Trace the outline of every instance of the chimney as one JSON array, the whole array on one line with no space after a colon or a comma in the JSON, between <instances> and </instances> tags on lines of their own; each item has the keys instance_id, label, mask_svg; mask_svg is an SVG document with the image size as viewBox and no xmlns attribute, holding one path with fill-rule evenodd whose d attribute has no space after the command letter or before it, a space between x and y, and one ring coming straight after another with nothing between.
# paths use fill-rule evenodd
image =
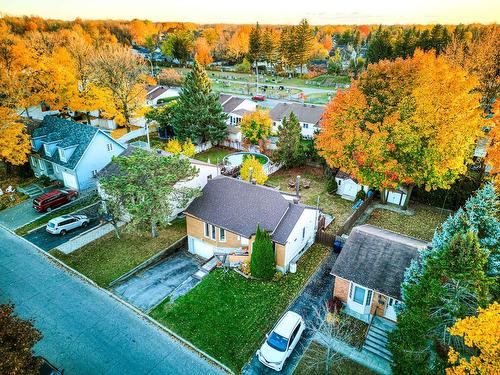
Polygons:
<instances>
[{"instance_id":1,"label":"chimney","mask_svg":"<svg viewBox=\"0 0 500 375\"><path fill-rule=\"evenodd\" d=\"M293 201L294 204L298 204L299 203L299 199L298 198L294 198Z\"/></svg>"},{"instance_id":2,"label":"chimney","mask_svg":"<svg viewBox=\"0 0 500 375\"><path fill-rule=\"evenodd\" d=\"M296 194L297 198L300 198L300 175L297 175L296 180L295 189L296 187Z\"/></svg>"}]
</instances>

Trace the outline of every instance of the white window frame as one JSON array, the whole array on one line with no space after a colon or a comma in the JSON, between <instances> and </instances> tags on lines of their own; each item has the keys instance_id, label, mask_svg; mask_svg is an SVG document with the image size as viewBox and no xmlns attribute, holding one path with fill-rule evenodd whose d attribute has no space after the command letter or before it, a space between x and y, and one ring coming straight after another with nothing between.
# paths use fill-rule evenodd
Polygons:
<instances>
[{"instance_id":1,"label":"white window frame","mask_svg":"<svg viewBox=\"0 0 500 375\"><path fill-rule=\"evenodd\" d=\"M308 129L309 128L309 124L305 123L304 122L302 126L304 130L305 129Z\"/></svg>"},{"instance_id":2,"label":"white window frame","mask_svg":"<svg viewBox=\"0 0 500 375\"><path fill-rule=\"evenodd\" d=\"M67 162L67 161L64 149L60 148L58 148L59 157L62 162Z\"/></svg>"},{"instance_id":3,"label":"white window frame","mask_svg":"<svg viewBox=\"0 0 500 375\"><path fill-rule=\"evenodd\" d=\"M111 143L107 143L106 148L107 146L107 150L108 152L113 151L113 144Z\"/></svg>"},{"instance_id":4,"label":"white window frame","mask_svg":"<svg viewBox=\"0 0 500 375\"><path fill-rule=\"evenodd\" d=\"M53 167L55 172L59 173L60 170L58 165L54 163L53 162Z\"/></svg>"},{"instance_id":5,"label":"white window frame","mask_svg":"<svg viewBox=\"0 0 500 375\"><path fill-rule=\"evenodd\" d=\"M216 227L213 225L211 225L210 238L215 241L217 237L216 236Z\"/></svg>"},{"instance_id":6,"label":"white window frame","mask_svg":"<svg viewBox=\"0 0 500 375\"><path fill-rule=\"evenodd\" d=\"M370 289L361 285L351 282L350 285L349 295L349 299L353 302L366 308L366 307L371 306L371 304L373 297L373 290ZM356 287L364 290L363 303L359 303L359 302L354 300L355 290Z\"/></svg>"},{"instance_id":7,"label":"white window frame","mask_svg":"<svg viewBox=\"0 0 500 375\"><path fill-rule=\"evenodd\" d=\"M98 170L96 169L94 170L92 170L92 176L95 177L97 176Z\"/></svg>"},{"instance_id":8,"label":"white window frame","mask_svg":"<svg viewBox=\"0 0 500 375\"><path fill-rule=\"evenodd\" d=\"M226 233L225 229L221 228L219 228L219 241L222 242L226 242Z\"/></svg>"}]
</instances>

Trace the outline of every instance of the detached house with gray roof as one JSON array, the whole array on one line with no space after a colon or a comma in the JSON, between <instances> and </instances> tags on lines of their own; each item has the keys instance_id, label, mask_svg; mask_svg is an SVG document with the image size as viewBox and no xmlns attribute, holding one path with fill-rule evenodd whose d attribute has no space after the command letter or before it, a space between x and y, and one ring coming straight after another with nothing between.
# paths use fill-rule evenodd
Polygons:
<instances>
[{"instance_id":1,"label":"detached house with gray roof","mask_svg":"<svg viewBox=\"0 0 500 375\"><path fill-rule=\"evenodd\" d=\"M52 116L46 116L38 127L32 132L31 141L33 153L30 157L30 163L35 175L40 176L44 175L54 180L60 180L68 189L81 190L94 187L96 182L95 177L100 170L110 162L113 156L118 156L124 151L125 147L102 131L92 126L71 121Z\"/></svg>"},{"instance_id":2,"label":"detached house with gray roof","mask_svg":"<svg viewBox=\"0 0 500 375\"><path fill-rule=\"evenodd\" d=\"M382 317L391 321L396 321L397 306L401 301L401 285L403 281L405 271L413 259L417 258L419 250L426 248L428 243L411 237L386 230L370 225L361 225L353 229L334 265L331 274L335 276L333 295L341 300L352 314L367 322L374 315Z\"/></svg>"},{"instance_id":3,"label":"detached house with gray roof","mask_svg":"<svg viewBox=\"0 0 500 375\"><path fill-rule=\"evenodd\" d=\"M316 131L319 130L319 123L324 111L324 107L315 105L295 103L285 103L287 102L278 104L268 113L273 122L272 131L276 133L280 125L282 125L282 121L284 117L289 117L292 112L294 113L300 124L302 137L308 139L313 138Z\"/></svg>"},{"instance_id":4,"label":"detached house with gray roof","mask_svg":"<svg viewBox=\"0 0 500 375\"><path fill-rule=\"evenodd\" d=\"M283 272L287 272L291 264L295 263L314 241L317 218L317 212L316 208L297 203L293 196L283 193L278 190L223 176L218 176L207 183L202 191L202 195L194 200L185 211L188 239L188 246L190 252L207 259L218 254L229 254L230 263L235 264L250 260L257 224L269 233L273 242L277 269Z\"/></svg>"}]
</instances>

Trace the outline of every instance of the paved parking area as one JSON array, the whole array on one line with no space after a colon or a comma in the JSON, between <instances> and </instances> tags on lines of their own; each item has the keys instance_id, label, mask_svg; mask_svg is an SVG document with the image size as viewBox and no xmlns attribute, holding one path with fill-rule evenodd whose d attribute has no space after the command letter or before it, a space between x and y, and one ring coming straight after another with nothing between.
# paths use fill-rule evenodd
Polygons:
<instances>
[{"instance_id":1,"label":"paved parking area","mask_svg":"<svg viewBox=\"0 0 500 375\"><path fill-rule=\"evenodd\" d=\"M331 296L333 288L333 276L329 274L338 255L333 252L331 252L308 282L301 293L290 306L289 310L296 312L304 318L306 326L301 338L296 347L290 356L286 361L282 371L278 374L292 374L300 361L313 338L314 334L322 319L319 319L317 311L322 312L322 308ZM244 375L248 375L277 374L277 372L263 365L258 359L255 354L247 365L246 364L242 371Z\"/></svg>"},{"instance_id":2,"label":"paved parking area","mask_svg":"<svg viewBox=\"0 0 500 375\"><path fill-rule=\"evenodd\" d=\"M180 251L158 263L142 271L114 287L113 291L122 298L143 311L148 311L158 304L184 282L188 282L193 274L199 269L200 264L197 259L189 255L184 251Z\"/></svg>"},{"instance_id":3,"label":"paved parking area","mask_svg":"<svg viewBox=\"0 0 500 375\"><path fill-rule=\"evenodd\" d=\"M78 228L71 231L64 235L54 235L47 232L46 231L44 226L29 233L24 236L23 237L35 245L46 251L50 250L68 241L82 233L87 231L99 225L97 217L98 204L93 206L73 213L76 214L85 214L91 219L89 225L85 228Z\"/></svg>"}]
</instances>

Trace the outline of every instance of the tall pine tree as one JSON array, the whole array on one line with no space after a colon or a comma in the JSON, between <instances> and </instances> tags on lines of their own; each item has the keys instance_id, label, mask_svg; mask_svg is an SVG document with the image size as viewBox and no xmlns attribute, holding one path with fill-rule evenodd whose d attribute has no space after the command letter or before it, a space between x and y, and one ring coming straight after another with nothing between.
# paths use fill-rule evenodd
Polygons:
<instances>
[{"instance_id":1,"label":"tall pine tree","mask_svg":"<svg viewBox=\"0 0 500 375\"><path fill-rule=\"evenodd\" d=\"M256 232L255 239L252 246L252 250L250 268L252 276L262 279L269 280L274 276L276 264L272 241L269 234L258 225Z\"/></svg>"},{"instance_id":2,"label":"tall pine tree","mask_svg":"<svg viewBox=\"0 0 500 375\"><path fill-rule=\"evenodd\" d=\"M284 117L278 131L277 149L275 154L278 162L281 163L284 168L291 168L303 165L305 158L304 148L302 144L302 137L300 124L295 114L293 112L289 114L289 118Z\"/></svg>"},{"instance_id":3,"label":"tall pine tree","mask_svg":"<svg viewBox=\"0 0 500 375\"><path fill-rule=\"evenodd\" d=\"M296 63L300 66L300 74L303 75L303 69L304 65L308 62L311 57L313 46L313 37L312 30L307 20L303 19L298 26L295 27L295 42L294 51L295 59Z\"/></svg>"},{"instance_id":4,"label":"tall pine tree","mask_svg":"<svg viewBox=\"0 0 500 375\"><path fill-rule=\"evenodd\" d=\"M182 90L176 104L172 110L172 114L171 123L177 138L183 141L189 138L198 142L210 141L216 143L224 140L227 136L227 125L226 123L227 115L224 113L217 94L212 92L212 84L206 72L201 65L194 61L193 69L188 73L183 82Z\"/></svg>"}]
</instances>

